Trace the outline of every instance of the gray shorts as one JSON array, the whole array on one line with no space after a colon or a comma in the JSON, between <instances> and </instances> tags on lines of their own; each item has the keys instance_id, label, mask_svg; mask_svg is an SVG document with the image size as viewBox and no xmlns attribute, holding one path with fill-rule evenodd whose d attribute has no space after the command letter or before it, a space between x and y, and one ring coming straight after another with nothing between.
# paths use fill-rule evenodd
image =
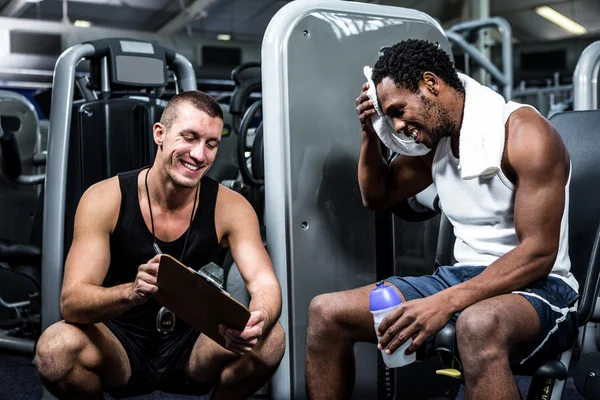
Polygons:
<instances>
[{"instance_id":1,"label":"gray shorts","mask_svg":"<svg viewBox=\"0 0 600 400\"><path fill-rule=\"evenodd\" d=\"M540 319L540 333L532 345L528 354L521 362L524 366L530 365L537 365L552 358L572 347L578 335L578 330L576 302L579 297L578 293L562 280L551 275L520 290L511 292L523 296L533 305ZM431 275L416 277L392 277L386 280L399 288L406 300L410 300L429 296L468 280L481 273L487 267L483 266L441 266ZM429 338L424 347L422 355L428 356L433 354L433 338ZM451 322L456 322L459 312L452 317Z\"/></svg>"}]
</instances>

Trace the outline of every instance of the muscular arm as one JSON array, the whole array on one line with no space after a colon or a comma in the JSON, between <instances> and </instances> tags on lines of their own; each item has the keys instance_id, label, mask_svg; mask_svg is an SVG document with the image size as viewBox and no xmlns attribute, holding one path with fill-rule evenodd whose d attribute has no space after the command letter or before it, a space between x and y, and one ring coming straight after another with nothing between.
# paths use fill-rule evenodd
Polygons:
<instances>
[{"instance_id":1,"label":"muscular arm","mask_svg":"<svg viewBox=\"0 0 600 400\"><path fill-rule=\"evenodd\" d=\"M132 284L125 284L109 288L105 288L101 286L107 272L110 260L109 235L115 224L120 205L120 193L117 179L112 179L90 187L81 198L76 214L75 221L73 242L66 261L63 285L60 302L61 311L66 322L74 323L96 323L124 312L134 305L130 297Z\"/></svg>"},{"instance_id":2,"label":"muscular arm","mask_svg":"<svg viewBox=\"0 0 600 400\"><path fill-rule=\"evenodd\" d=\"M260 235L258 221L254 210L251 206L241 195L220 186L217 203L217 216L223 229L225 242L229 245L234 260L245 283L251 298L249 307L250 311L262 311L266 314L265 329L269 329L279 318L281 311L281 290L270 259L263 245Z\"/></svg>"},{"instance_id":3,"label":"muscular arm","mask_svg":"<svg viewBox=\"0 0 600 400\"><path fill-rule=\"evenodd\" d=\"M367 208L375 210L386 210L426 189L433 181L430 167L432 154L421 157L412 157L400 155L391 162L389 166L384 159L381 152L379 139L363 132L359 161L358 177L363 203Z\"/></svg>"},{"instance_id":4,"label":"muscular arm","mask_svg":"<svg viewBox=\"0 0 600 400\"><path fill-rule=\"evenodd\" d=\"M488 298L523 288L549 274L555 261L558 249L561 222L565 201L565 186L568 178L569 168L568 154L559 136L552 126L532 110L518 110L511 117L507 147L508 162L516 177L515 206L514 210L515 228L520 244L486 268L480 275L466 282L441 292L446 299L452 304L455 311L460 311L475 303Z\"/></svg>"}]
</instances>

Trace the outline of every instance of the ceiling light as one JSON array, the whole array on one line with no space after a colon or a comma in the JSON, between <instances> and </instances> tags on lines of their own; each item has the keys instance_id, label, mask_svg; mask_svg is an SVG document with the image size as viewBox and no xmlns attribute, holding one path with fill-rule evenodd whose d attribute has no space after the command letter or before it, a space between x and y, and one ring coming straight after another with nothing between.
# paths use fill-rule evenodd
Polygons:
<instances>
[{"instance_id":1,"label":"ceiling light","mask_svg":"<svg viewBox=\"0 0 600 400\"><path fill-rule=\"evenodd\" d=\"M77 20L74 22L74 26L79 27L85 28L89 28L91 25L90 21L84 20Z\"/></svg>"},{"instance_id":2,"label":"ceiling light","mask_svg":"<svg viewBox=\"0 0 600 400\"><path fill-rule=\"evenodd\" d=\"M231 40L231 38L232 38L230 34L218 34L217 37L218 40L227 41Z\"/></svg>"},{"instance_id":3,"label":"ceiling light","mask_svg":"<svg viewBox=\"0 0 600 400\"><path fill-rule=\"evenodd\" d=\"M25 0L26 3L38 3L44 0Z\"/></svg>"},{"instance_id":4,"label":"ceiling light","mask_svg":"<svg viewBox=\"0 0 600 400\"><path fill-rule=\"evenodd\" d=\"M576 35L581 35L587 32L586 28L553 9L547 6L540 6L535 9L536 13L564 29L569 32Z\"/></svg>"}]
</instances>

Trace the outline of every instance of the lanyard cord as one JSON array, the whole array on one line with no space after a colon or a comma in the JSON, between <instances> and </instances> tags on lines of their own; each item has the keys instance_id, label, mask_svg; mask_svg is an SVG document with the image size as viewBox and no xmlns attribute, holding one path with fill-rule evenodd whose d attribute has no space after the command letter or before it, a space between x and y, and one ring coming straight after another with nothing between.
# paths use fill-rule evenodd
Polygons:
<instances>
[{"instance_id":1,"label":"lanyard cord","mask_svg":"<svg viewBox=\"0 0 600 400\"><path fill-rule=\"evenodd\" d=\"M157 254L163 254L159 247L156 241L155 231L153 217L149 192L148 185L148 176L150 169L149 167L145 175L145 186L147 197L150 216L153 239L153 246ZM195 209L200 187L198 183L195 195L189 225L187 231L181 256L179 261L183 263L183 258L187 244L190 233L193 220L194 214Z\"/></svg>"}]
</instances>

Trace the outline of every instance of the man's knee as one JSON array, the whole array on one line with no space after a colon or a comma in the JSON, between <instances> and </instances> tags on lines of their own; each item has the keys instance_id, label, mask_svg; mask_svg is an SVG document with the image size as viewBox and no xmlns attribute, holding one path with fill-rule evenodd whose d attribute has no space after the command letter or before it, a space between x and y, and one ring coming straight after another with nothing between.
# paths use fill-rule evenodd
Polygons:
<instances>
[{"instance_id":1,"label":"man's knee","mask_svg":"<svg viewBox=\"0 0 600 400\"><path fill-rule=\"evenodd\" d=\"M84 333L77 327L61 321L53 325L46 329L39 339L36 346L35 363L36 368L41 378L45 381L50 383L59 381L65 378L74 365L80 362L80 356L89 341ZM88 357L91 364L94 363L93 357Z\"/></svg>"},{"instance_id":2,"label":"man's knee","mask_svg":"<svg viewBox=\"0 0 600 400\"><path fill-rule=\"evenodd\" d=\"M487 308L475 305L464 310L460 315L456 323L456 331L458 347L462 358L466 360L477 358L492 360L507 355L506 338L501 320L498 314Z\"/></svg>"},{"instance_id":3,"label":"man's knee","mask_svg":"<svg viewBox=\"0 0 600 400\"><path fill-rule=\"evenodd\" d=\"M285 333L278 321L270 330L266 336L262 340L261 346L255 348L250 354L254 365L268 372L270 371L274 372L283 357L285 350Z\"/></svg>"},{"instance_id":4,"label":"man's knee","mask_svg":"<svg viewBox=\"0 0 600 400\"><path fill-rule=\"evenodd\" d=\"M259 347L255 347L253 351L240 359L235 361L231 364L231 368L225 367L221 374L220 384L225 386L232 387L242 384L247 381L252 381L257 378L262 381L268 379L276 370L285 352L285 332L280 324L276 323L271 329Z\"/></svg>"},{"instance_id":5,"label":"man's knee","mask_svg":"<svg viewBox=\"0 0 600 400\"><path fill-rule=\"evenodd\" d=\"M260 357L265 365L268 369L276 369L285 353L286 341L285 333L278 321L272 328L267 337L263 347L263 351Z\"/></svg>"},{"instance_id":6,"label":"man's knee","mask_svg":"<svg viewBox=\"0 0 600 400\"><path fill-rule=\"evenodd\" d=\"M336 319L335 297L335 293L329 293L316 296L310 301L308 316L308 335L309 339L325 335L330 336L332 328L334 328Z\"/></svg>"}]
</instances>

